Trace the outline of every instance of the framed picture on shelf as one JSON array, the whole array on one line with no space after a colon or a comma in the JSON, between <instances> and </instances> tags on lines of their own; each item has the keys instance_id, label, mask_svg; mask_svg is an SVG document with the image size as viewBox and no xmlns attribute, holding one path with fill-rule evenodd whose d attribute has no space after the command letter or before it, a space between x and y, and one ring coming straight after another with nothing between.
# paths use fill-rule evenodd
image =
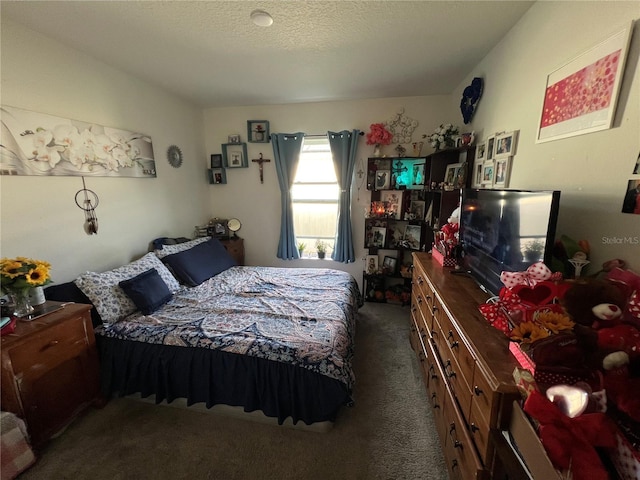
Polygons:
<instances>
[{"instance_id":1,"label":"framed picture on shelf","mask_svg":"<svg viewBox=\"0 0 640 480\"><path fill-rule=\"evenodd\" d=\"M485 155L485 160L493 160L494 156L495 146L495 134L490 136L489 136L486 142Z\"/></svg>"},{"instance_id":2,"label":"framed picture on shelf","mask_svg":"<svg viewBox=\"0 0 640 480\"><path fill-rule=\"evenodd\" d=\"M497 187L507 188L509 183L509 174L512 157L502 158L496 159L495 164L494 180L493 185Z\"/></svg>"},{"instance_id":3,"label":"framed picture on shelf","mask_svg":"<svg viewBox=\"0 0 640 480\"><path fill-rule=\"evenodd\" d=\"M386 227L371 227L371 234L369 238L367 247L376 248L384 248L385 244L386 234Z\"/></svg>"},{"instance_id":4,"label":"framed picture on shelf","mask_svg":"<svg viewBox=\"0 0 640 480\"><path fill-rule=\"evenodd\" d=\"M375 190L384 190L390 188L390 181L391 175L390 170L377 170L375 174Z\"/></svg>"},{"instance_id":5,"label":"framed picture on shelf","mask_svg":"<svg viewBox=\"0 0 640 480\"><path fill-rule=\"evenodd\" d=\"M398 248L402 247L403 243L404 235L407 222L389 222L388 231L387 233L388 245L389 248Z\"/></svg>"},{"instance_id":6,"label":"framed picture on shelf","mask_svg":"<svg viewBox=\"0 0 640 480\"><path fill-rule=\"evenodd\" d=\"M421 220L421 222L424 217L425 211L425 201L411 201L410 208L409 216L410 216L409 220Z\"/></svg>"},{"instance_id":7,"label":"framed picture on shelf","mask_svg":"<svg viewBox=\"0 0 640 480\"><path fill-rule=\"evenodd\" d=\"M387 212L390 218L402 219L402 191L385 190L381 192L381 201L387 202Z\"/></svg>"},{"instance_id":8,"label":"framed picture on shelf","mask_svg":"<svg viewBox=\"0 0 640 480\"><path fill-rule=\"evenodd\" d=\"M414 164L413 167L413 185L424 185L425 181L425 165L426 164L423 163L419 164Z\"/></svg>"},{"instance_id":9,"label":"framed picture on shelf","mask_svg":"<svg viewBox=\"0 0 640 480\"><path fill-rule=\"evenodd\" d=\"M495 136L495 158L501 158L515 155L516 149L517 138L518 130L515 131L503 133Z\"/></svg>"},{"instance_id":10,"label":"framed picture on shelf","mask_svg":"<svg viewBox=\"0 0 640 480\"><path fill-rule=\"evenodd\" d=\"M248 120L247 123L247 130L248 138L250 143L268 143L270 139L269 134L269 122L265 120Z\"/></svg>"},{"instance_id":11,"label":"framed picture on shelf","mask_svg":"<svg viewBox=\"0 0 640 480\"><path fill-rule=\"evenodd\" d=\"M370 275L374 275L378 273L379 263L378 265L378 260L379 260L377 255L368 255L366 256L365 265L365 270L366 274Z\"/></svg>"},{"instance_id":12,"label":"framed picture on shelf","mask_svg":"<svg viewBox=\"0 0 640 480\"><path fill-rule=\"evenodd\" d=\"M246 143L241 143L239 144L222 144L222 154L225 168L248 168L247 151Z\"/></svg>"},{"instance_id":13,"label":"framed picture on shelf","mask_svg":"<svg viewBox=\"0 0 640 480\"><path fill-rule=\"evenodd\" d=\"M483 166L482 173L482 181L481 186L484 188L490 188L493 186L494 172L494 161L488 161L483 163L482 168Z\"/></svg>"},{"instance_id":14,"label":"framed picture on shelf","mask_svg":"<svg viewBox=\"0 0 640 480\"><path fill-rule=\"evenodd\" d=\"M579 55L551 73L547 76L536 141L538 143L550 141L612 128L613 120L633 25L632 20L623 28L597 45Z\"/></svg>"},{"instance_id":15,"label":"framed picture on shelf","mask_svg":"<svg viewBox=\"0 0 640 480\"><path fill-rule=\"evenodd\" d=\"M210 184L226 184L227 182L226 174L225 169L221 168L212 168L208 170L208 178Z\"/></svg>"},{"instance_id":16,"label":"framed picture on shelf","mask_svg":"<svg viewBox=\"0 0 640 480\"><path fill-rule=\"evenodd\" d=\"M420 250L421 240L421 235L422 227L419 225L407 225L405 231L404 240L406 247L415 250Z\"/></svg>"},{"instance_id":17,"label":"framed picture on shelf","mask_svg":"<svg viewBox=\"0 0 640 480\"><path fill-rule=\"evenodd\" d=\"M228 136L228 143L231 144L240 144L241 142L240 134L232 134Z\"/></svg>"},{"instance_id":18,"label":"framed picture on shelf","mask_svg":"<svg viewBox=\"0 0 640 480\"><path fill-rule=\"evenodd\" d=\"M212 154L211 157L211 166L210 168L214 169L218 168L222 168L223 164L222 154Z\"/></svg>"},{"instance_id":19,"label":"framed picture on shelf","mask_svg":"<svg viewBox=\"0 0 640 480\"><path fill-rule=\"evenodd\" d=\"M458 176L460 172L463 165L462 163L456 163L454 164L449 164L446 169L444 182L448 185L457 185Z\"/></svg>"},{"instance_id":20,"label":"framed picture on shelf","mask_svg":"<svg viewBox=\"0 0 640 480\"><path fill-rule=\"evenodd\" d=\"M485 156L486 148L486 142L482 142L477 144L476 148L475 157L475 161L477 162L481 162L485 160L486 154Z\"/></svg>"},{"instance_id":21,"label":"framed picture on shelf","mask_svg":"<svg viewBox=\"0 0 640 480\"><path fill-rule=\"evenodd\" d=\"M396 274L397 259L394 257L389 256L385 256L383 260L382 270L384 274L391 275Z\"/></svg>"}]
</instances>

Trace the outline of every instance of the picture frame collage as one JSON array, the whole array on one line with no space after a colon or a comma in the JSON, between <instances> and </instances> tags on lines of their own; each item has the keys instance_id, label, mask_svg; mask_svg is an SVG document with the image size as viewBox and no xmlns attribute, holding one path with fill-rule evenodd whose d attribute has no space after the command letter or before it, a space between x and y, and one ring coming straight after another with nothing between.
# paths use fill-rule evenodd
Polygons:
<instances>
[{"instance_id":1,"label":"picture frame collage","mask_svg":"<svg viewBox=\"0 0 640 480\"><path fill-rule=\"evenodd\" d=\"M489 189L496 188L501 189L509 187L510 177L513 160L517 150L518 134L520 130L513 130L494 133L488 136L486 140L478 143L476 147L472 176L472 187Z\"/></svg>"},{"instance_id":2,"label":"picture frame collage","mask_svg":"<svg viewBox=\"0 0 640 480\"><path fill-rule=\"evenodd\" d=\"M207 170L207 175L209 183L214 185L227 183L227 169L244 168L248 168L248 164L247 143L242 141L240 133L228 134L227 143L220 144L222 153L218 154L211 154L210 159L210 166ZM247 120L247 133L248 143L270 143L270 138L269 121L265 120Z\"/></svg>"}]
</instances>

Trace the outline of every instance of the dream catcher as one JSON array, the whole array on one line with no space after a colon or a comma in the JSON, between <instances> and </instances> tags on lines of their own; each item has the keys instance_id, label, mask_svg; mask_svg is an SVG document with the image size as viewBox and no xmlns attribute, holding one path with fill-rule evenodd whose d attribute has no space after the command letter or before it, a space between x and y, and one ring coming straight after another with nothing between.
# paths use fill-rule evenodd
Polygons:
<instances>
[{"instance_id":1,"label":"dream catcher","mask_svg":"<svg viewBox=\"0 0 640 480\"><path fill-rule=\"evenodd\" d=\"M87 235L97 234L98 228L98 222L95 211L99 203L99 199L96 193L91 190L86 189L85 180L83 176L82 178L83 188L76 193L75 198L75 202L79 208L81 208L85 213L84 229Z\"/></svg>"}]
</instances>

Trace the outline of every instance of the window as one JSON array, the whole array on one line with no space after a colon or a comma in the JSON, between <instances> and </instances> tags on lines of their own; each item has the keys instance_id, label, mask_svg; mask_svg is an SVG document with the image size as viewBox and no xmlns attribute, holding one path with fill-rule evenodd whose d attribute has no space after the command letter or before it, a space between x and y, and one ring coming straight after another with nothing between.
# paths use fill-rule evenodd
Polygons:
<instances>
[{"instance_id":1,"label":"window","mask_svg":"<svg viewBox=\"0 0 640 480\"><path fill-rule=\"evenodd\" d=\"M294 229L297 240L305 244L305 250L302 257L316 257L316 243L319 239L328 245L326 252L328 258L333 250L337 225L339 190L328 139L324 138L305 138L294 181L291 191L294 222Z\"/></svg>"}]
</instances>

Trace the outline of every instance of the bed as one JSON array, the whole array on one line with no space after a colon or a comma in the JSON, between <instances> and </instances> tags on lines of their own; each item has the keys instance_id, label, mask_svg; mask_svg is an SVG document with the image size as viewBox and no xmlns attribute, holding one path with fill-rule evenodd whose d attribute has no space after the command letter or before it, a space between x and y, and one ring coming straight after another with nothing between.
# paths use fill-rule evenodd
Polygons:
<instances>
[{"instance_id":1,"label":"bed","mask_svg":"<svg viewBox=\"0 0 640 480\"><path fill-rule=\"evenodd\" d=\"M340 408L351 403L354 384L352 365L357 312L362 300L357 284L350 274L332 269L286 268L237 266L215 238L206 238L162 247L127 265L104 273L87 272L70 284L46 289L47 298L68 301L90 301L95 307L93 312L96 337L100 354L102 394L107 398L134 394L153 399L158 403L184 399L186 404L225 405L240 407L246 412L261 411L281 424L288 419L295 424L301 421L308 425L335 420Z\"/></svg>"}]
</instances>

